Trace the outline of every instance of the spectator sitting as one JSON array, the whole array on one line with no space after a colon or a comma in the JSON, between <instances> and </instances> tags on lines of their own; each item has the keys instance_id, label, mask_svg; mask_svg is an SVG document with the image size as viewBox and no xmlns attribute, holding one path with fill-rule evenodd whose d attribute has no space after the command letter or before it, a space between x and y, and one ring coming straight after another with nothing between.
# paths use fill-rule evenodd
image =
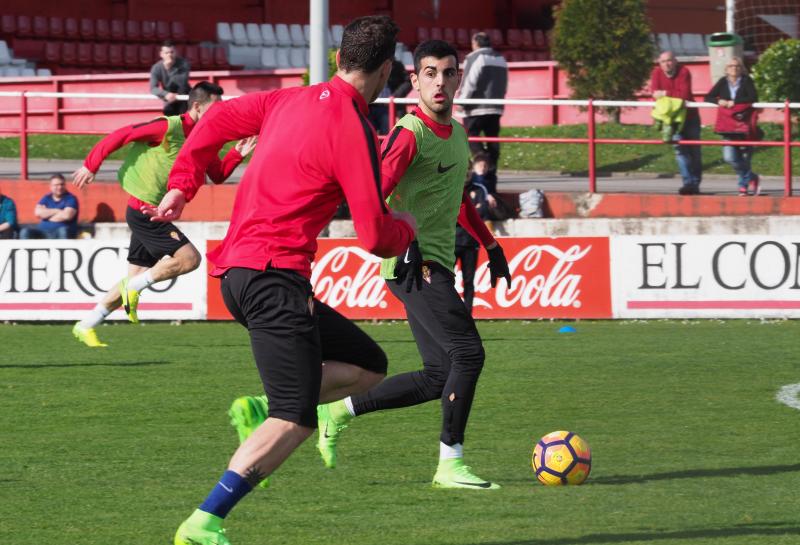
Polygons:
<instances>
[{"instance_id":1,"label":"spectator sitting","mask_svg":"<svg viewBox=\"0 0 800 545\"><path fill-rule=\"evenodd\" d=\"M75 238L77 231L77 221L79 206L76 197L67 191L64 177L60 174L54 174L50 180L50 193L44 196L35 207L34 213L41 220L37 228L27 227L22 228L20 232L20 239L46 238L51 239L64 239Z\"/></svg>"},{"instance_id":2,"label":"spectator sitting","mask_svg":"<svg viewBox=\"0 0 800 545\"><path fill-rule=\"evenodd\" d=\"M10 198L0 193L0 239L10 239L15 238L18 230L16 207L14 201Z\"/></svg>"},{"instance_id":3,"label":"spectator sitting","mask_svg":"<svg viewBox=\"0 0 800 545\"><path fill-rule=\"evenodd\" d=\"M485 153L478 153L473 157L472 170L468 184L474 188L478 188L482 190L485 200L484 209L481 213L481 217L488 221L494 220L499 221L506 220L513 216L513 212L509 207L497 194L497 178L491 170L491 164L489 155Z\"/></svg>"},{"instance_id":4,"label":"spectator sitting","mask_svg":"<svg viewBox=\"0 0 800 545\"><path fill-rule=\"evenodd\" d=\"M174 45L171 41L164 41L160 50L161 60L152 65L150 72L150 85L151 93L164 100L163 114L167 116L179 115L186 112L188 108L188 102L184 100L178 100L176 95L186 95L190 92L189 77L190 65L186 59L177 56L177 52Z\"/></svg>"},{"instance_id":5,"label":"spectator sitting","mask_svg":"<svg viewBox=\"0 0 800 545\"><path fill-rule=\"evenodd\" d=\"M719 105L717 121L715 131L723 136L725 140L755 140L755 113L751 105L759 100L753 80L748 76L742 58L734 56L727 63L725 68L726 76L720 78L705 97L705 101ZM738 176L738 188L739 196L747 196L749 188L751 195L760 195L759 176L751 171L751 163L753 152L753 146L723 146L723 158L734 170Z\"/></svg>"}]
</instances>

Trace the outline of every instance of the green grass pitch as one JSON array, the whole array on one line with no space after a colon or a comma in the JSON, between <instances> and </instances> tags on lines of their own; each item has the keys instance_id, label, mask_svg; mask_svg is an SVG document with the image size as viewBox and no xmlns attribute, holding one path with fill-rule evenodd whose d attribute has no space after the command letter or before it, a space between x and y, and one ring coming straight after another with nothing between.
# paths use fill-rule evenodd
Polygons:
<instances>
[{"instance_id":1,"label":"green grass pitch","mask_svg":"<svg viewBox=\"0 0 800 545\"><path fill-rule=\"evenodd\" d=\"M228 535L233 544L474 545L667 544L800 544L800 411L776 400L781 386L800 383L800 321L759 322L755 321L689 321L577 322L575 334L558 334L558 322L480 322L488 356L469 423L465 453L476 473L501 483L503 489L490 492L433 490L429 486L438 456L439 403L359 417L341 437L338 469L324 470L310 439L275 473L270 489L253 491L228 517ZM170 543L177 525L205 498L237 444L225 412L234 396L261 391L244 328L229 323L108 325L98 331L112 348L89 350L70 338L70 325L0 325L0 541L16 545L68 544L109 545ZM582 487L544 487L536 482L530 466L530 451L541 434L560 429L574 430L587 440L593 449L593 473ZM388 352L391 373L415 369L420 362L406 323L363 325Z\"/></svg>"}]
</instances>

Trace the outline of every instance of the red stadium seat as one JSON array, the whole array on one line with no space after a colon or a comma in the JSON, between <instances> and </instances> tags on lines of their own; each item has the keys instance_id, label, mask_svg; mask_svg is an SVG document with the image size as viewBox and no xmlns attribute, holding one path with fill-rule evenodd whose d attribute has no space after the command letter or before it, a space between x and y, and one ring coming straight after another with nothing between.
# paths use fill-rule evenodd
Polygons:
<instances>
[{"instance_id":1,"label":"red stadium seat","mask_svg":"<svg viewBox=\"0 0 800 545\"><path fill-rule=\"evenodd\" d=\"M156 41L156 23L153 21L142 21L140 26L141 30L141 37L142 41Z\"/></svg>"},{"instance_id":2,"label":"red stadium seat","mask_svg":"<svg viewBox=\"0 0 800 545\"><path fill-rule=\"evenodd\" d=\"M447 27L443 29L442 33L443 35L443 40L447 42L452 45L455 45L456 40L455 37L455 29Z\"/></svg>"},{"instance_id":3,"label":"red stadium seat","mask_svg":"<svg viewBox=\"0 0 800 545\"><path fill-rule=\"evenodd\" d=\"M92 49L92 63L96 66L103 66L101 67L109 66L109 44L105 42L101 42L97 43L94 43Z\"/></svg>"},{"instance_id":4,"label":"red stadium seat","mask_svg":"<svg viewBox=\"0 0 800 545\"><path fill-rule=\"evenodd\" d=\"M110 43L108 50L108 64L115 69L119 69L123 68L124 60L123 49L123 45L118 43Z\"/></svg>"},{"instance_id":5,"label":"red stadium seat","mask_svg":"<svg viewBox=\"0 0 800 545\"><path fill-rule=\"evenodd\" d=\"M77 47L76 42L61 42L61 53L62 63L66 65L74 65L78 62Z\"/></svg>"},{"instance_id":6,"label":"red stadium seat","mask_svg":"<svg viewBox=\"0 0 800 545\"><path fill-rule=\"evenodd\" d=\"M533 37L534 43L537 49L546 49L548 48L546 36L542 30L537 29L533 31Z\"/></svg>"},{"instance_id":7,"label":"red stadium seat","mask_svg":"<svg viewBox=\"0 0 800 545\"><path fill-rule=\"evenodd\" d=\"M97 19L95 22L95 35L97 40L108 41L111 37L110 24L107 19Z\"/></svg>"},{"instance_id":8,"label":"red stadium seat","mask_svg":"<svg viewBox=\"0 0 800 545\"><path fill-rule=\"evenodd\" d=\"M434 40L442 40L443 36L442 29L438 27L432 27L430 30L430 38Z\"/></svg>"},{"instance_id":9,"label":"red stadium seat","mask_svg":"<svg viewBox=\"0 0 800 545\"><path fill-rule=\"evenodd\" d=\"M537 51L539 52L535 52L537 62L538 61L546 61L551 59L551 57L549 51Z\"/></svg>"},{"instance_id":10,"label":"red stadium seat","mask_svg":"<svg viewBox=\"0 0 800 545\"><path fill-rule=\"evenodd\" d=\"M158 53L152 44L143 44L139 46L139 62L140 66L145 67L149 67L158 60Z\"/></svg>"},{"instance_id":11,"label":"red stadium seat","mask_svg":"<svg viewBox=\"0 0 800 545\"><path fill-rule=\"evenodd\" d=\"M130 41L137 41L141 39L141 26L139 21L133 20L126 20L125 25L125 34L126 38Z\"/></svg>"},{"instance_id":12,"label":"red stadium seat","mask_svg":"<svg viewBox=\"0 0 800 545\"><path fill-rule=\"evenodd\" d=\"M523 52L519 50L513 49L514 50L509 50L504 54L509 62L522 62L524 59Z\"/></svg>"},{"instance_id":13,"label":"red stadium seat","mask_svg":"<svg viewBox=\"0 0 800 545\"><path fill-rule=\"evenodd\" d=\"M220 68L227 67L228 65L227 53L225 48L221 46L216 46L214 49L214 64L216 68Z\"/></svg>"},{"instance_id":14,"label":"red stadium seat","mask_svg":"<svg viewBox=\"0 0 800 545\"><path fill-rule=\"evenodd\" d=\"M199 49L200 65L201 69L208 69L213 68L214 62L214 53L211 47L204 47L200 46Z\"/></svg>"},{"instance_id":15,"label":"red stadium seat","mask_svg":"<svg viewBox=\"0 0 800 545\"><path fill-rule=\"evenodd\" d=\"M61 42L46 42L44 56L44 60L49 63L61 63Z\"/></svg>"},{"instance_id":16,"label":"red stadium seat","mask_svg":"<svg viewBox=\"0 0 800 545\"><path fill-rule=\"evenodd\" d=\"M78 39L80 36L80 31L79 24L77 19L72 17L68 17L64 19L64 37L68 39Z\"/></svg>"},{"instance_id":17,"label":"red stadium seat","mask_svg":"<svg viewBox=\"0 0 800 545\"><path fill-rule=\"evenodd\" d=\"M523 49L534 49L534 43L532 31L528 29L523 29L521 32L521 45Z\"/></svg>"},{"instance_id":18,"label":"red stadium seat","mask_svg":"<svg viewBox=\"0 0 800 545\"><path fill-rule=\"evenodd\" d=\"M139 57L138 44L124 44L123 55L123 63L122 67L128 70L135 69L139 67Z\"/></svg>"},{"instance_id":19,"label":"red stadium seat","mask_svg":"<svg viewBox=\"0 0 800 545\"><path fill-rule=\"evenodd\" d=\"M417 42L420 43L429 40L430 38L431 40L429 31L427 27L418 27L417 30Z\"/></svg>"},{"instance_id":20,"label":"red stadium seat","mask_svg":"<svg viewBox=\"0 0 800 545\"><path fill-rule=\"evenodd\" d=\"M520 48L522 45L522 34L521 30L517 29L508 29L506 35L506 42L509 48Z\"/></svg>"},{"instance_id":21,"label":"red stadium seat","mask_svg":"<svg viewBox=\"0 0 800 545\"><path fill-rule=\"evenodd\" d=\"M47 38L49 31L49 27L47 17L39 15L40 16L34 16L32 20L32 29L34 37L39 38Z\"/></svg>"},{"instance_id":22,"label":"red stadium seat","mask_svg":"<svg viewBox=\"0 0 800 545\"><path fill-rule=\"evenodd\" d=\"M170 30L171 38L174 41L181 42L186 40L186 32L185 25L180 21L173 21L170 26Z\"/></svg>"},{"instance_id":23,"label":"red stadium seat","mask_svg":"<svg viewBox=\"0 0 800 545\"><path fill-rule=\"evenodd\" d=\"M156 25L155 35L157 41L162 42L171 38L171 34L170 23L166 21L158 21L154 24Z\"/></svg>"},{"instance_id":24,"label":"red stadium seat","mask_svg":"<svg viewBox=\"0 0 800 545\"><path fill-rule=\"evenodd\" d=\"M539 53L532 51L523 51L523 60L526 62L536 61L537 59L537 54Z\"/></svg>"},{"instance_id":25,"label":"red stadium seat","mask_svg":"<svg viewBox=\"0 0 800 545\"><path fill-rule=\"evenodd\" d=\"M93 19L86 18L82 18L79 23L80 27L80 36L82 40L93 40L95 37L95 23Z\"/></svg>"},{"instance_id":26,"label":"red stadium seat","mask_svg":"<svg viewBox=\"0 0 800 545\"><path fill-rule=\"evenodd\" d=\"M183 55L188 61L192 70L196 69L199 65L199 57L198 46L193 44L189 44L184 47Z\"/></svg>"},{"instance_id":27,"label":"red stadium seat","mask_svg":"<svg viewBox=\"0 0 800 545\"><path fill-rule=\"evenodd\" d=\"M490 29L486 29L485 32L488 36L491 42L491 46L496 49L504 48L505 46L503 39L503 35L501 30L497 28L492 28Z\"/></svg>"},{"instance_id":28,"label":"red stadium seat","mask_svg":"<svg viewBox=\"0 0 800 545\"><path fill-rule=\"evenodd\" d=\"M17 22L16 35L20 37L32 37L33 33L32 22L30 17L26 15L19 15L18 14L16 24Z\"/></svg>"},{"instance_id":29,"label":"red stadium seat","mask_svg":"<svg viewBox=\"0 0 800 545\"><path fill-rule=\"evenodd\" d=\"M456 31L456 44L458 48L470 48L471 44L471 38L469 33L466 28L458 28Z\"/></svg>"},{"instance_id":30,"label":"red stadium seat","mask_svg":"<svg viewBox=\"0 0 800 545\"><path fill-rule=\"evenodd\" d=\"M36 39L14 38L8 44L14 51L15 56L19 58L23 58L31 60L37 60L45 58L45 41Z\"/></svg>"},{"instance_id":31,"label":"red stadium seat","mask_svg":"<svg viewBox=\"0 0 800 545\"><path fill-rule=\"evenodd\" d=\"M119 42L124 42L126 37L125 32L125 23L123 20L115 19L110 20L110 29L111 37L112 41Z\"/></svg>"},{"instance_id":32,"label":"red stadium seat","mask_svg":"<svg viewBox=\"0 0 800 545\"><path fill-rule=\"evenodd\" d=\"M0 33L10 38L16 34L17 25L16 24L16 17L13 15L2 15L2 17L0 20Z\"/></svg>"},{"instance_id":33,"label":"red stadium seat","mask_svg":"<svg viewBox=\"0 0 800 545\"><path fill-rule=\"evenodd\" d=\"M62 39L65 35L64 30L64 22L62 18L53 16L54 17L49 17L48 26L48 33L49 37L58 39Z\"/></svg>"},{"instance_id":34,"label":"red stadium seat","mask_svg":"<svg viewBox=\"0 0 800 545\"><path fill-rule=\"evenodd\" d=\"M88 66L93 64L93 50L91 42L82 42L77 43L77 64L83 66Z\"/></svg>"}]
</instances>

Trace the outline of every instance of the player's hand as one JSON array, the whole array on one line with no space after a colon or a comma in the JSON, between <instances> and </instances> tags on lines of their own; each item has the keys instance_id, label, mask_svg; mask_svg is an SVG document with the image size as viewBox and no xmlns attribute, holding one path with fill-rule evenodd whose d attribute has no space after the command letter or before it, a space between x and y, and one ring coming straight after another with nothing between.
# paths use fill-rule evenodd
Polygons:
<instances>
[{"instance_id":1,"label":"player's hand","mask_svg":"<svg viewBox=\"0 0 800 545\"><path fill-rule=\"evenodd\" d=\"M149 206L143 206L140 211L144 214L150 217L150 221L159 222L171 222L180 218L183 209L186 203L186 198L182 191L178 189L172 189L166 193L157 207Z\"/></svg>"},{"instance_id":2,"label":"player's hand","mask_svg":"<svg viewBox=\"0 0 800 545\"><path fill-rule=\"evenodd\" d=\"M407 293L411 292L413 283L416 283L416 289L421 291L422 285L422 276L423 258L417 241L415 239L407 249L405 253L397 257L394 273L398 284L405 282L405 290Z\"/></svg>"},{"instance_id":3,"label":"player's hand","mask_svg":"<svg viewBox=\"0 0 800 545\"><path fill-rule=\"evenodd\" d=\"M165 94L164 99L169 103L173 102L177 100L177 94L175 93L169 92Z\"/></svg>"},{"instance_id":4,"label":"player's hand","mask_svg":"<svg viewBox=\"0 0 800 545\"><path fill-rule=\"evenodd\" d=\"M78 188L82 188L87 185L93 182L95 174L90 171L89 169L83 166L78 169L72 174L72 184Z\"/></svg>"},{"instance_id":5,"label":"player's hand","mask_svg":"<svg viewBox=\"0 0 800 545\"><path fill-rule=\"evenodd\" d=\"M489 259L489 266L491 285L494 289L496 286L498 278L505 278L507 286L510 287L511 283L511 277L507 261L501 246L496 243L491 248L487 247L487 251Z\"/></svg>"},{"instance_id":6,"label":"player's hand","mask_svg":"<svg viewBox=\"0 0 800 545\"><path fill-rule=\"evenodd\" d=\"M258 136L252 136L238 141L234 148L243 156L241 157L246 157L255 147L257 142Z\"/></svg>"},{"instance_id":7,"label":"player's hand","mask_svg":"<svg viewBox=\"0 0 800 545\"><path fill-rule=\"evenodd\" d=\"M411 213L403 211L396 211L392 210L391 213L394 219L397 220L403 221L409 225L412 229L416 238L417 232L417 225L415 217Z\"/></svg>"}]
</instances>

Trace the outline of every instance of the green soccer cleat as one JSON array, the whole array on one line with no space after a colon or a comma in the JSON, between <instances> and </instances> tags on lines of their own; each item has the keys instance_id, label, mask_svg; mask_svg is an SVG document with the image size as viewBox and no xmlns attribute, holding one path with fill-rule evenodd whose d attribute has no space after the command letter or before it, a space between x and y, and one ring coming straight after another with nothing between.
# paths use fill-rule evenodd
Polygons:
<instances>
[{"instance_id":1,"label":"green soccer cleat","mask_svg":"<svg viewBox=\"0 0 800 545\"><path fill-rule=\"evenodd\" d=\"M108 345L100 341L97 336L96 332L94 328L84 328L80 326L80 323L76 323L73 328L72 331L74 337L89 347L93 348L98 347L107 347Z\"/></svg>"},{"instance_id":2,"label":"green soccer cleat","mask_svg":"<svg viewBox=\"0 0 800 545\"><path fill-rule=\"evenodd\" d=\"M135 324L139 322L137 311L140 293L135 290L129 290L128 288L129 278L125 278L119 282L119 289L122 300L122 305L124 310L127 315L130 322Z\"/></svg>"},{"instance_id":3,"label":"green soccer cleat","mask_svg":"<svg viewBox=\"0 0 800 545\"><path fill-rule=\"evenodd\" d=\"M176 533L174 539L174 545L230 545L230 542L225 535L225 531L222 527L222 523L223 519L214 515L201 511L198 509L186 520L181 524Z\"/></svg>"},{"instance_id":4,"label":"green soccer cleat","mask_svg":"<svg viewBox=\"0 0 800 545\"><path fill-rule=\"evenodd\" d=\"M318 437L317 448L326 467L332 469L336 467L337 461L337 454L336 450L339 434L343 430L347 428L347 421L353 416L347 415L338 407L341 414L339 418L334 418L334 413L338 411L332 405L339 404L343 405L343 401L339 401L327 404L318 405L317 409L318 419Z\"/></svg>"},{"instance_id":5,"label":"green soccer cleat","mask_svg":"<svg viewBox=\"0 0 800 545\"><path fill-rule=\"evenodd\" d=\"M228 412L231 424L236 430L241 445L253 432L257 428L266 420L268 413L268 402L266 396L245 396L235 399ZM269 487L269 476L259 483L258 487L265 488Z\"/></svg>"},{"instance_id":6,"label":"green soccer cleat","mask_svg":"<svg viewBox=\"0 0 800 545\"><path fill-rule=\"evenodd\" d=\"M440 460L436 473L433 479L432 485L434 488L451 489L463 489L492 490L501 488L499 484L490 482L480 478L473 474L469 466L464 465L463 459L459 458L448 459Z\"/></svg>"}]
</instances>

